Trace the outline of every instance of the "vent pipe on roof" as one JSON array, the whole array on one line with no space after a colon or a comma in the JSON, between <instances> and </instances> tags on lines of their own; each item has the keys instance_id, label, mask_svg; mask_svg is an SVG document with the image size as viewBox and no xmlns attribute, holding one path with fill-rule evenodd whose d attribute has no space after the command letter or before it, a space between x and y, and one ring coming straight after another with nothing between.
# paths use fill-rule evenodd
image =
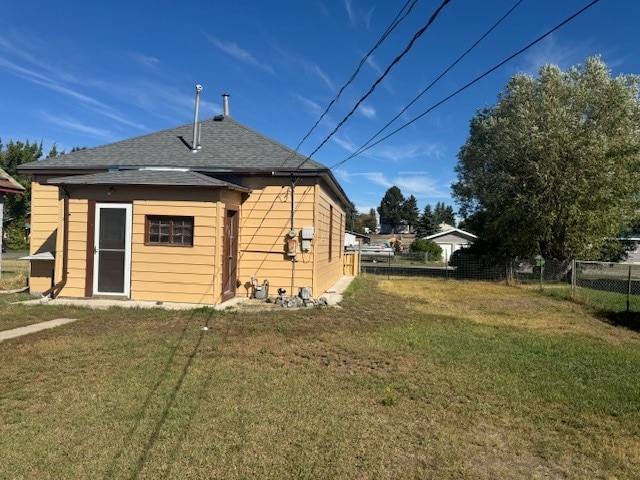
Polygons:
<instances>
[{"instance_id":1,"label":"vent pipe on roof","mask_svg":"<svg viewBox=\"0 0 640 480\"><path fill-rule=\"evenodd\" d=\"M223 100L223 114L226 118L230 116L229 109L229 95L228 93L224 93L222 94Z\"/></svg>"},{"instance_id":2,"label":"vent pipe on roof","mask_svg":"<svg viewBox=\"0 0 640 480\"><path fill-rule=\"evenodd\" d=\"M192 152L196 153L201 147L199 143L199 135L198 118L199 114L200 92L202 91L203 87L199 84L195 86L196 92L195 105L194 118L193 133Z\"/></svg>"}]
</instances>

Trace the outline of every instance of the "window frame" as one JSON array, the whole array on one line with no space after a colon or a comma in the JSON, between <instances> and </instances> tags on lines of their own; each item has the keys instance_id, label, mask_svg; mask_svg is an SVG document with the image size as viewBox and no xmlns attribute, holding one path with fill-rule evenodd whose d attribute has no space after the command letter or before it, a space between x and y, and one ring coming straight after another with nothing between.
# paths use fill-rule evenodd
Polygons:
<instances>
[{"instance_id":1,"label":"window frame","mask_svg":"<svg viewBox=\"0 0 640 480\"><path fill-rule=\"evenodd\" d=\"M145 246L157 246L193 248L195 237L195 218L192 216L166 215L145 215L145 235L144 242ZM163 220L169 222L169 227L168 242L152 241L150 239L152 223L154 221ZM174 237L174 223L185 221L190 222L191 232L191 243L177 243L173 241ZM180 226L180 228L185 228L184 226Z\"/></svg>"}]
</instances>

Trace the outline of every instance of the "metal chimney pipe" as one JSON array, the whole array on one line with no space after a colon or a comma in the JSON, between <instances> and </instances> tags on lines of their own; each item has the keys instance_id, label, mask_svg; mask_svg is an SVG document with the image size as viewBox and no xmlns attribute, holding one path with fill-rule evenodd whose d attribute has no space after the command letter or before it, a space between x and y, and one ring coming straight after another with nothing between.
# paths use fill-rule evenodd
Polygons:
<instances>
[{"instance_id":1,"label":"metal chimney pipe","mask_svg":"<svg viewBox=\"0 0 640 480\"><path fill-rule=\"evenodd\" d=\"M194 118L193 133L192 152L196 153L198 149L198 118L199 114L200 92L202 91L203 87L199 84L195 86L196 92L195 105Z\"/></svg>"},{"instance_id":2,"label":"metal chimney pipe","mask_svg":"<svg viewBox=\"0 0 640 480\"><path fill-rule=\"evenodd\" d=\"M226 117L230 116L229 109L229 95L228 93L224 93L222 94L223 100L223 115Z\"/></svg>"}]
</instances>

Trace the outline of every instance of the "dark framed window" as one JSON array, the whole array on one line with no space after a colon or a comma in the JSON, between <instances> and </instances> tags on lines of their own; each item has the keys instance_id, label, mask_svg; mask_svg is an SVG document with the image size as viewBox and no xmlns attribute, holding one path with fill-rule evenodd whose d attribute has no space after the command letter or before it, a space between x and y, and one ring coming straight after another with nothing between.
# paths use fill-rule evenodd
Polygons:
<instances>
[{"instance_id":1,"label":"dark framed window","mask_svg":"<svg viewBox=\"0 0 640 480\"><path fill-rule=\"evenodd\" d=\"M333 206L330 206L329 223L329 236L328 255L328 259L332 261L333 245L333 218L334 214L333 210Z\"/></svg>"},{"instance_id":2,"label":"dark framed window","mask_svg":"<svg viewBox=\"0 0 640 480\"><path fill-rule=\"evenodd\" d=\"M194 222L194 217L170 216L146 216L146 234L145 243L149 245L193 246Z\"/></svg>"}]
</instances>

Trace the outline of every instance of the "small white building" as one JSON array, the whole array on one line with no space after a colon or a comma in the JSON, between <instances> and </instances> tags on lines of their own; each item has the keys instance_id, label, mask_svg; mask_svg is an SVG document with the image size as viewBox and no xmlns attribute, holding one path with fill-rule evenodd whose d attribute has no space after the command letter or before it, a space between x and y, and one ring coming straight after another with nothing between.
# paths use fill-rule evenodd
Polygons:
<instances>
[{"instance_id":1,"label":"small white building","mask_svg":"<svg viewBox=\"0 0 640 480\"><path fill-rule=\"evenodd\" d=\"M447 226L450 227L439 232L426 237L426 239L434 242L442 248L442 257L443 261L448 262L452 253L462 248L469 247L477 240L477 236L469 232L453 227Z\"/></svg>"}]
</instances>

